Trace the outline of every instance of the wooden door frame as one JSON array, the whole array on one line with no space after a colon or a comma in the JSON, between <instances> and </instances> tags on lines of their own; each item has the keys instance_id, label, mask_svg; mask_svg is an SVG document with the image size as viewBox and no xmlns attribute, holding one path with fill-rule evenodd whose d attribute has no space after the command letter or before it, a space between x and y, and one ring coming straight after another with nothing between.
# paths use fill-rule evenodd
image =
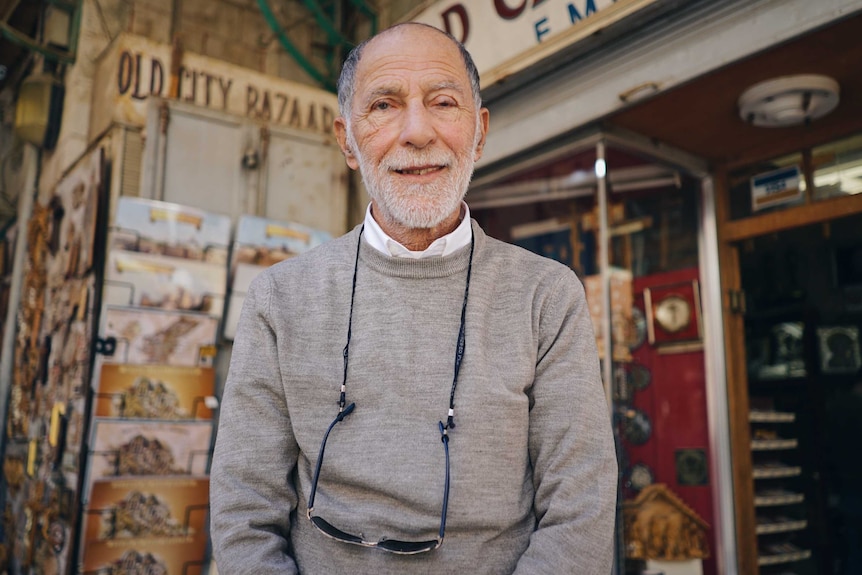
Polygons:
<instances>
[{"instance_id":1,"label":"wooden door frame","mask_svg":"<svg viewBox=\"0 0 862 575\"><path fill-rule=\"evenodd\" d=\"M750 446L749 395L744 334L744 315L733 304L732 295L740 293L742 288L739 261L739 242L765 235L809 225L828 222L838 218L862 214L862 194L812 202L778 211L735 220L730 219L730 190L727 169L722 165L714 173L717 228L721 285L728 401L728 415L734 487L734 498L738 572L746 575L759 573L757 558L757 540L751 453Z\"/></svg>"}]
</instances>

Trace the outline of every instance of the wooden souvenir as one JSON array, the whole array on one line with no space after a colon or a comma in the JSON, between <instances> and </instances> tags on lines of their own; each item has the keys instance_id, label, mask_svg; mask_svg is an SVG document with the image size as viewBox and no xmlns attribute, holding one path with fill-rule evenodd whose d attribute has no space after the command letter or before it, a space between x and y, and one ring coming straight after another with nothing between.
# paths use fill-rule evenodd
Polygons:
<instances>
[{"instance_id":1,"label":"wooden souvenir","mask_svg":"<svg viewBox=\"0 0 862 575\"><path fill-rule=\"evenodd\" d=\"M634 500L625 502L623 508L626 548L626 557L633 559L683 560L697 558L705 558L709 556L706 540L706 531L709 527L697 513L688 506L664 484L658 483L645 486Z\"/></svg>"},{"instance_id":2,"label":"wooden souvenir","mask_svg":"<svg viewBox=\"0 0 862 575\"><path fill-rule=\"evenodd\" d=\"M630 271L616 269L611 272L609 280L613 361L620 362L632 362L631 349L633 319L632 318L633 301L632 284L632 275ZM586 297L595 334L600 357L605 358L605 339L603 333L605 319L601 275L593 275L584 278Z\"/></svg>"},{"instance_id":3,"label":"wooden souvenir","mask_svg":"<svg viewBox=\"0 0 862 575\"><path fill-rule=\"evenodd\" d=\"M702 331L701 310L698 280L648 288L644 289L644 299L648 340L650 344L657 346L664 352L685 351L694 351L702 348Z\"/></svg>"}]
</instances>

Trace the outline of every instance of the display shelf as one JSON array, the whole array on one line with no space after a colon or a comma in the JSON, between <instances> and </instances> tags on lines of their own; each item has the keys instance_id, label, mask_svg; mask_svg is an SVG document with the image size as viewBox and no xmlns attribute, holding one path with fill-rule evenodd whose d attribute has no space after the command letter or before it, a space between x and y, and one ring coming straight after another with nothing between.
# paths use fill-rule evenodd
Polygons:
<instances>
[{"instance_id":1,"label":"display shelf","mask_svg":"<svg viewBox=\"0 0 862 575\"><path fill-rule=\"evenodd\" d=\"M803 519L800 520L788 518L783 516L777 517L758 517L757 521L756 534L760 535L790 532L804 530L807 526L807 521Z\"/></svg>"},{"instance_id":2,"label":"display shelf","mask_svg":"<svg viewBox=\"0 0 862 575\"><path fill-rule=\"evenodd\" d=\"M767 389L773 386L777 387L788 386L797 386L808 381L808 377L804 375L776 377L759 377L755 375L750 375L748 381L750 385L761 386L757 389Z\"/></svg>"},{"instance_id":3,"label":"display shelf","mask_svg":"<svg viewBox=\"0 0 862 575\"><path fill-rule=\"evenodd\" d=\"M803 494L785 490L768 490L755 493L754 502L755 506L762 507L769 506L790 505L804 502L805 498Z\"/></svg>"},{"instance_id":4,"label":"display shelf","mask_svg":"<svg viewBox=\"0 0 862 575\"><path fill-rule=\"evenodd\" d=\"M801 382L806 380L808 375L807 370L799 369L775 369L771 370L764 370L750 374L750 379L756 382L766 383L775 382Z\"/></svg>"},{"instance_id":5,"label":"display shelf","mask_svg":"<svg viewBox=\"0 0 862 575\"><path fill-rule=\"evenodd\" d=\"M798 447L798 440L794 438L788 439L756 439L751 441L751 449L755 451L772 450L779 450L794 449Z\"/></svg>"},{"instance_id":6,"label":"display shelf","mask_svg":"<svg viewBox=\"0 0 862 575\"><path fill-rule=\"evenodd\" d=\"M762 566L782 564L801 561L811 557L811 551L806 549L801 549L789 544L785 544L781 546L791 550L780 552L767 552L758 556L758 565Z\"/></svg>"},{"instance_id":7,"label":"display shelf","mask_svg":"<svg viewBox=\"0 0 862 575\"><path fill-rule=\"evenodd\" d=\"M754 465L752 475L754 479L767 479L793 477L801 475L802 469L800 466L789 465L781 463L765 463L767 464Z\"/></svg>"},{"instance_id":8,"label":"display shelf","mask_svg":"<svg viewBox=\"0 0 862 575\"><path fill-rule=\"evenodd\" d=\"M764 410L751 410L749 416L749 421L755 423L787 423L794 422L796 418L795 413Z\"/></svg>"}]
</instances>

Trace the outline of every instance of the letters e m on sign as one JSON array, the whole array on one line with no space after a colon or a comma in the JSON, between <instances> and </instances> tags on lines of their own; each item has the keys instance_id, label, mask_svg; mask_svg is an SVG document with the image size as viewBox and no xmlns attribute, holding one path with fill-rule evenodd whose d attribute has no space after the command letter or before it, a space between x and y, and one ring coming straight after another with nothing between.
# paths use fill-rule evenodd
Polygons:
<instances>
[{"instance_id":1,"label":"letters e m on sign","mask_svg":"<svg viewBox=\"0 0 862 575\"><path fill-rule=\"evenodd\" d=\"M794 202L802 197L803 190L800 185L801 180L799 167L795 165L764 173L751 177L751 191L752 211L754 212L777 205Z\"/></svg>"}]
</instances>

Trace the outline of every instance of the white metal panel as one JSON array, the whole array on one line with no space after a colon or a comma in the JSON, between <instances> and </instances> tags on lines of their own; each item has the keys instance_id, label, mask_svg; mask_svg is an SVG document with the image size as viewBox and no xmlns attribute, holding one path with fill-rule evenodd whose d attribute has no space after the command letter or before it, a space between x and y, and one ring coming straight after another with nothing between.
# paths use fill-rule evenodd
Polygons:
<instances>
[{"instance_id":1,"label":"white metal panel","mask_svg":"<svg viewBox=\"0 0 862 575\"><path fill-rule=\"evenodd\" d=\"M702 2L692 9L681 9L675 19L629 36L612 46L572 63L551 78L544 78L488 104L491 111L491 127L480 166L486 166L567 133L620 109L625 105L619 97L638 86L654 83L660 93L696 77L862 9L862 0L744 0L720 2Z\"/></svg>"},{"instance_id":2,"label":"white metal panel","mask_svg":"<svg viewBox=\"0 0 862 575\"><path fill-rule=\"evenodd\" d=\"M271 131L264 177L265 193L264 208L266 217L300 223L310 227L324 230L337 237L346 231L348 203L347 196L347 167L339 149L333 140L280 129Z\"/></svg>"},{"instance_id":3,"label":"white metal panel","mask_svg":"<svg viewBox=\"0 0 862 575\"><path fill-rule=\"evenodd\" d=\"M242 160L245 149L253 144L254 131L249 123L224 115L205 114L172 106L167 124L164 164L164 185L161 199L172 202L231 216L234 220L249 210L248 177L242 165Z\"/></svg>"},{"instance_id":4,"label":"white metal panel","mask_svg":"<svg viewBox=\"0 0 862 575\"><path fill-rule=\"evenodd\" d=\"M250 214L299 223L337 235L344 233L347 227L348 195L347 166L333 137L270 125L180 102L155 99L148 112L140 196L194 207L231 216L235 223L240 215ZM244 164L244 158L254 160Z\"/></svg>"}]
</instances>

